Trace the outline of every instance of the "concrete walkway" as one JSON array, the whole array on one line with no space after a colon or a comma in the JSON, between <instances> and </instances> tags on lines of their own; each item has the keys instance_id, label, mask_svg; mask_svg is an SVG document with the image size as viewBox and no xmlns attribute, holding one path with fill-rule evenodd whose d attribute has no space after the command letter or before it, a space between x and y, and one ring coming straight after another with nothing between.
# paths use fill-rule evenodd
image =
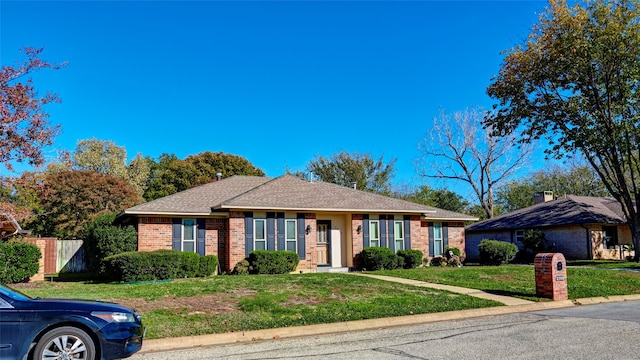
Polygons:
<instances>
[{"instance_id":1,"label":"concrete walkway","mask_svg":"<svg viewBox=\"0 0 640 360\"><path fill-rule=\"evenodd\" d=\"M388 281L400 283L413 286L424 287L447 291L455 293L467 295L484 299L497 301L509 306L531 304L535 302L522 299L500 295L492 294L481 290L464 288L461 287L431 283L408 279L371 274L361 273L348 273L355 275L368 277Z\"/></svg>"}]
</instances>

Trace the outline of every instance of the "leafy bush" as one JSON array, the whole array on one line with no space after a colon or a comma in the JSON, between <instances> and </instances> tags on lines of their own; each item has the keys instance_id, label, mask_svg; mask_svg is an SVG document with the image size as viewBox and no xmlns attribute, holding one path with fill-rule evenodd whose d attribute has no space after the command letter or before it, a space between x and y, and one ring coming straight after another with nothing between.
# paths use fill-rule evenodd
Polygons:
<instances>
[{"instance_id":1,"label":"leafy bush","mask_svg":"<svg viewBox=\"0 0 640 360\"><path fill-rule=\"evenodd\" d=\"M106 267L109 270L107 274L114 280L128 282L140 281L163 280L190 277L205 277L214 274L218 263L217 257L213 255L201 256L195 253L175 251L176 250L159 250L151 252L130 252L122 253L110 256L104 259Z\"/></svg>"},{"instance_id":2,"label":"leafy bush","mask_svg":"<svg viewBox=\"0 0 640 360\"><path fill-rule=\"evenodd\" d=\"M403 259L403 268L408 269L416 268L422 264L423 254L420 250L409 249L407 250L401 250L397 252L397 256Z\"/></svg>"},{"instance_id":3,"label":"leafy bush","mask_svg":"<svg viewBox=\"0 0 640 360\"><path fill-rule=\"evenodd\" d=\"M285 274L296 270L299 262L299 258L297 253L292 251L279 251L258 250L250 252L248 260L249 264L249 272L252 274Z\"/></svg>"},{"instance_id":4,"label":"leafy bush","mask_svg":"<svg viewBox=\"0 0 640 360\"><path fill-rule=\"evenodd\" d=\"M382 247L368 247L361 252L361 256L364 268L371 271L376 270L382 270L384 269L389 270L398 268L403 266L404 259L402 259L394 253L390 248Z\"/></svg>"},{"instance_id":5,"label":"leafy bush","mask_svg":"<svg viewBox=\"0 0 640 360\"><path fill-rule=\"evenodd\" d=\"M484 239L480 243L478 247L479 250L481 263L488 265L500 265L509 263L514 259L518 250L517 245L501 241Z\"/></svg>"},{"instance_id":6,"label":"leafy bush","mask_svg":"<svg viewBox=\"0 0 640 360\"><path fill-rule=\"evenodd\" d=\"M233 275L248 275L249 271L250 265L248 260L244 259L236 264L232 272Z\"/></svg>"},{"instance_id":7,"label":"leafy bush","mask_svg":"<svg viewBox=\"0 0 640 360\"><path fill-rule=\"evenodd\" d=\"M449 254L448 253L450 250L455 256L460 257L461 255L461 251L460 249L456 247L452 247L446 246L445 249L445 254Z\"/></svg>"},{"instance_id":8,"label":"leafy bush","mask_svg":"<svg viewBox=\"0 0 640 360\"><path fill-rule=\"evenodd\" d=\"M42 255L39 248L36 245L24 242L0 243L0 283L16 283L28 281L30 277L36 274L39 269L39 261Z\"/></svg>"},{"instance_id":9,"label":"leafy bush","mask_svg":"<svg viewBox=\"0 0 640 360\"><path fill-rule=\"evenodd\" d=\"M133 226L120 227L113 224L116 214L104 214L99 216L92 222L87 225L85 229L85 240L84 245L88 269L91 271L104 272L103 259L110 256L125 252L132 252L137 250L137 232Z\"/></svg>"},{"instance_id":10,"label":"leafy bush","mask_svg":"<svg viewBox=\"0 0 640 360\"><path fill-rule=\"evenodd\" d=\"M200 256L199 261L198 270L195 275L197 277L207 277L212 275L216 273L218 265L218 260L217 256L213 255L207 255L205 256Z\"/></svg>"},{"instance_id":11,"label":"leafy bush","mask_svg":"<svg viewBox=\"0 0 640 360\"><path fill-rule=\"evenodd\" d=\"M447 263L446 258L445 258L441 256L437 256L430 259L429 264L430 266L435 267L443 267L447 265Z\"/></svg>"}]
</instances>

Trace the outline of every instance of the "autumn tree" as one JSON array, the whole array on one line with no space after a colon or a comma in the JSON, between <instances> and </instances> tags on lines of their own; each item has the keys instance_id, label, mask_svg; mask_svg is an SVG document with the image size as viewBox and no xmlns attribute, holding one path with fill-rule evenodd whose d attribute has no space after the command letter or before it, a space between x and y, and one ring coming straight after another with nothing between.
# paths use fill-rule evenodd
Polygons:
<instances>
[{"instance_id":1,"label":"autumn tree","mask_svg":"<svg viewBox=\"0 0 640 360\"><path fill-rule=\"evenodd\" d=\"M13 171L13 162L21 163L25 161L31 165L38 166L42 165L45 161L42 151L44 147L51 145L60 130L59 125L52 125L48 120L49 114L43 109L47 104L59 102L59 98L56 94L50 93L40 96L29 75L39 70L46 69L59 69L66 64L53 64L39 58L43 49L24 48L23 52L28 59L13 66L3 64L0 74L0 164L5 166L8 170Z\"/></svg>"},{"instance_id":2,"label":"autumn tree","mask_svg":"<svg viewBox=\"0 0 640 360\"><path fill-rule=\"evenodd\" d=\"M324 157L319 155L308 163L307 170L313 172L313 176L322 181L341 185L351 187L355 184L356 188L361 190L388 195L391 191L391 180L394 174L394 166L396 159L391 159L387 164L381 155L377 160L373 158L371 154L349 153L344 151L339 153L334 153L332 157Z\"/></svg>"},{"instance_id":3,"label":"autumn tree","mask_svg":"<svg viewBox=\"0 0 640 360\"><path fill-rule=\"evenodd\" d=\"M589 165L580 165L576 166L552 166L544 170L537 171L524 178L510 182L501 187L497 192L497 196L496 203L506 212L514 211L534 204L534 193L538 191L551 191L557 196L567 195L590 196L601 197L610 196L608 191L595 171Z\"/></svg>"},{"instance_id":4,"label":"autumn tree","mask_svg":"<svg viewBox=\"0 0 640 360\"><path fill-rule=\"evenodd\" d=\"M78 141L77 145L72 157L72 168L76 170L87 170L109 175L116 176L127 180L140 196L143 195L147 185L147 181L150 173L149 162L139 154L127 165L127 152L125 148L116 144L112 141L93 138ZM64 159L62 159L61 163L64 163Z\"/></svg>"},{"instance_id":5,"label":"autumn tree","mask_svg":"<svg viewBox=\"0 0 640 360\"><path fill-rule=\"evenodd\" d=\"M527 163L525 161L530 152L530 146L517 146L515 136L494 137L491 133L492 128L483 128L482 123L485 113L477 108L448 114L443 111L433 122L433 126L418 146L420 157L417 163L417 171L420 176L465 184L469 186L485 213L487 218L492 218L495 214L494 198L496 189Z\"/></svg>"},{"instance_id":6,"label":"autumn tree","mask_svg":"<svg viewBox=\"0 0 640 360\"><path fill-rule=\"evenodd\" d=\"M42 186L38 190L41 208L40 212L35 214L29 223L29 228L39 235L46 236L56 236L62 238L82 237L85 224L102 214L118 212L140 203L141 199L127 181L119 177L99 173L92 171L63 171L59 172L46 174L42 180Z\"/></svg>"},{"instance_id":7,"label":"autumn tree","mask_svg":"<svg viewBox=\"0 0 640 360\"><path fill-rule=\"evenodd\" d=\"M191 155L184 159L179 159L176 155L164 153L160 155L157 161L150 160L150 174L147 188L144 194L144 198L149 201L188 189L192 187L204 184L215 180L218 172L224 178L235 175L258 176L265 176L264 172L255 166L243 157L219 152L207 152Z\"/></svg>"},{"instance_id":8,"label":"autumn tree","mask_svg":"<svg viewBox=\"0 0 640 360\"><path fill-rule=\"evenodd\" d=\"M510 136L518 133L523 144L543 139L549 144L547 152L550 157L561 158L567 154L581 153L596 172L612 196L620 202L632 234L635 248L640 250L640 218L637 206L640 201L640 2L636 0L594 1L580 2L572 5L560 0L553 1L534 26L525 44L510 50L505 56L498 75L494 77L487 91L497 102L494 115L484 121L496 136ZM640 251L635 251L635 261L640 260Z\"/></svg>"}]
</instances>

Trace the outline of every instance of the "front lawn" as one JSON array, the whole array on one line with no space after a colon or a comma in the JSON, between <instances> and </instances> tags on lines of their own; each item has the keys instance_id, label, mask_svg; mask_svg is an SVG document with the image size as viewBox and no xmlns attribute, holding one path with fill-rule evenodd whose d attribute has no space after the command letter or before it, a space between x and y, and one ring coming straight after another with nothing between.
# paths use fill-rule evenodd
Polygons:
<instances>
[{"instance_id":1,"label":"front lawn","mask_svg":"<svg viewBox=\"0 0 640 360\"><path fill-rule=\"evenodd\" d=\"M505 266L465 266L460 268L444 267L434 267L405 270L377 271L376 274L406 278L422 281L477 289L499 294L537 301L542 300L536 296L534 267L530 265L507 265ZM567 275L568 295L570 299L619 295L640 294L640 272L611 270L604 268L567 267Z\"/></svg>"},{"instance_id":2,"label":"front lawn","mask_svg":"<svg viewBox=\"0 0 640 360\"><path fill-rule=\"evenodd\" d=\"M77 282L45 282L34 284L21 284L14 287L34 297L59 297L111 301L135 307L142 313L148 339L240 331L398 316L497 306L502 304L472 297L345 274L296 274L284 275L220 276L204 279L186 279L148 284L97 284Z\"/></svg>"}]
</instances>

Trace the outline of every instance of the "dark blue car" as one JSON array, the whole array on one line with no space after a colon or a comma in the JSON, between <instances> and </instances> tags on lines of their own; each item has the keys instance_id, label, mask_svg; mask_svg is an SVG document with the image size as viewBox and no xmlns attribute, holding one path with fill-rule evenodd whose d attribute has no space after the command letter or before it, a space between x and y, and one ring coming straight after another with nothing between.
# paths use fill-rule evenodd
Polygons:
<instances>
[{"instance_id":1,"label":"dark blue car","mask_svg":"<svg viewBox=\"0 0 640 360\"><path fill-rule=\"evenodd\" d=\"M144 333L141 317L134 309L111 303L74 300L32 298L0 284L0 360L52 360L56 359L63 360L81 359L88 360L108 360L128 357L141 349Z\"/></svg>"}]
</instances>

